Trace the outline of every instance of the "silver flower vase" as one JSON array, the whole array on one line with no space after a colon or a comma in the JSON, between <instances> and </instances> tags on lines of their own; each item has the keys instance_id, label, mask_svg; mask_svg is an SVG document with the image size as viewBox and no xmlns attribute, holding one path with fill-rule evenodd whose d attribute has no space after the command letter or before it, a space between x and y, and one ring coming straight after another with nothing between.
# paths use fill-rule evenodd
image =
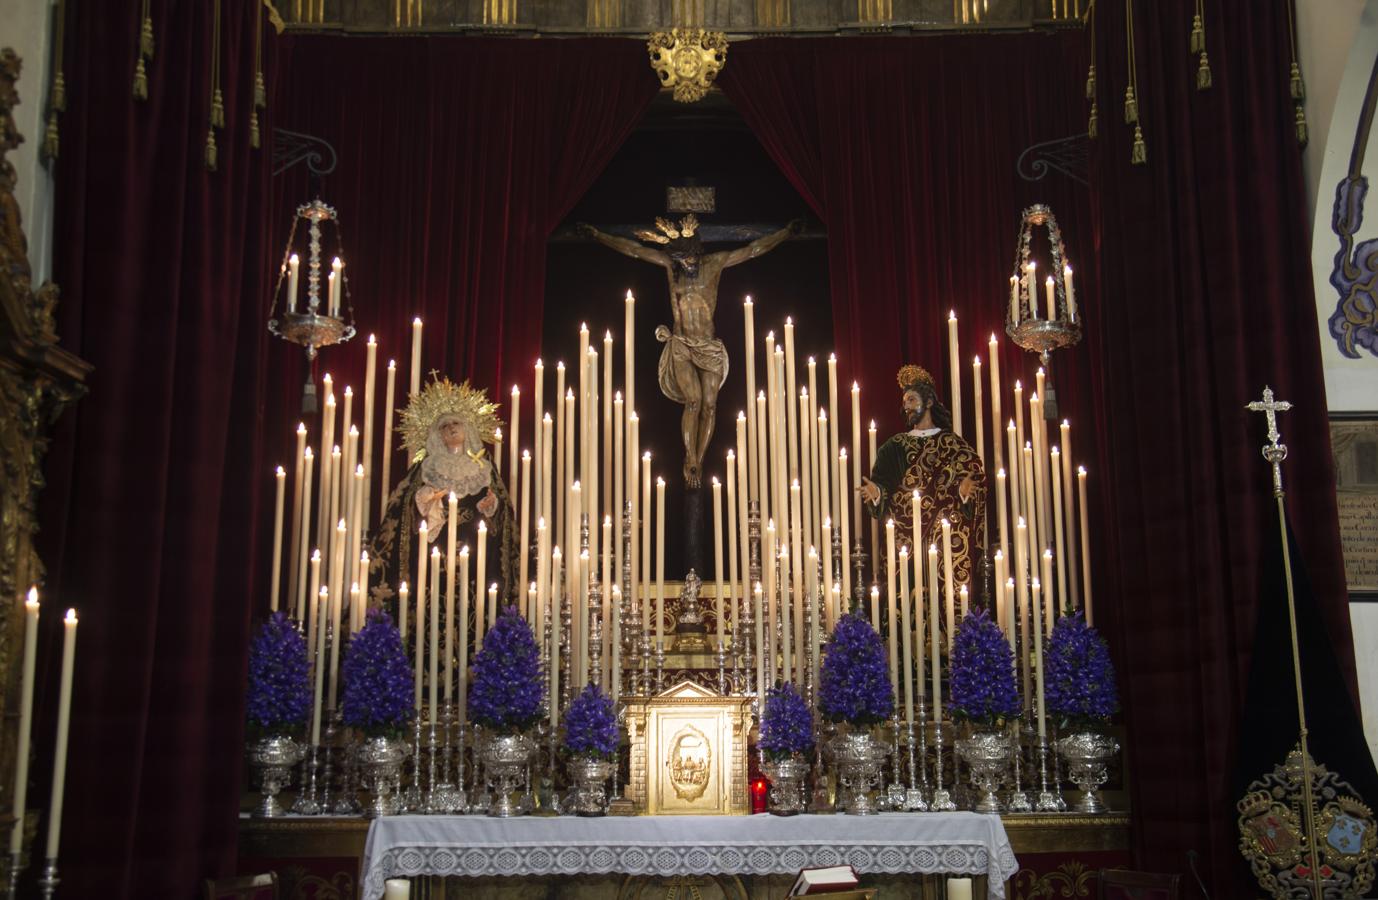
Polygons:
<instances>
[{"instance_id":1,"label":"silver flower vase","mask_svg":"<svg viewBox=\"0 0 1378 900\"><path fill-rule=\"evenodd\" d=\"M523 779L527 765L535 749L535 745L525 734L495 734L488 736L482 747L481 756L487 779L494 784L494 795L487 815L498 817L510 817L522 814L520 806L512 802L511 796Z\"/></svg>"},{"instance_id":2,"label":"silver flower vase","mask_svg":"<svg viewBox=\"0 0 1378 900\"><path fill-rule=\"evenodd\" d=\"M761 764L761 770L770 781L770 789L768 799L768 811L774 815L791 816L805 811L806 807L804 788L804 781L810 770L809 762L797 754L783 759L767 760Z\"/></svg>"},{"instance_id":3,"label":"silver flower vase","mask_svg":"<svg viewBox=\"0 0 1378 900\"><path fill-rule=\"evenodd\" d=\"M883 764L887 756L887 748L883 741L878 741L868 728L838 735L830 741L830 746L839 777L839 799L848 815L871 815L877 812L876 804L870 794L872 789L879 781Z\"/></svg>"},{"instance_id":4,"label":"silver flower vase","mask_svg":"<svg viewBox=\"0 0 1378 900\"><path fill-rule=\"evenodd\" d=\"M364 810L365 817L370 818L398 814L400 806L399 795L402 763L406 755L406 744L402 740L384 736L374 736L364 738L358 749L358 765L366 785L372 793L372 801Z\"/></svg>"},{"instance_id":5,"label":"silver flower vase","mask_svg":"<svg viewBox=\"0 0 1378 900\"><path fill-rule=\"evenodd\" d=\"M980 796L973 808L978 813L999 814L1003 809L997 794L1012 760L1013 753L1009 734L995 727L977 726L968 737L956 741L957 752L970 768L972 786L977 788Z\"/></svg>"},{"instance_id":6,"label":"silver flower vase","mask_svg":"<svg viewBox=\"0 0 1378 900\"><path fill-rule=\"evenodd\" d=\"M1057 751L1068 766L1070 778L1084 794L1075 807L1076 811L1084 813L1105 813L1109 809L1099 796L1099 789L1107 777L1107 761L1119 752L1120 747L1112 737L1093 731L1081 731L1067 735L1056 742Z\"/></svg>"},{"instance_id":7,"label":"silver flower vase","mask_svg":"<svg viewBox=\"0 0 1378 900\"><path fill-rule=\"evenodd\" d=\"M589 817L602 816L606 814L608 803L607 781L614 773L615 765L613 761L601 758L580 756L569 760L568 769L574 788L571 794L571 810L575 815Z\"/></svg>"},{"instance_id":8,"label":"silver flower vase","mask_svg":"<svg viewBox=\"0 0 1378 900\"><path fill-rule=\"evenodd\" d=\"M254 814L258 817L277 817L283 815L284 810L276 797L283 788L290 786L291 778L291 768L300 762L303 757L305 749L303 745L284 735L269 735L249 745L249 762L258 774L262 798Z\"/></svg>"}]
</instances>

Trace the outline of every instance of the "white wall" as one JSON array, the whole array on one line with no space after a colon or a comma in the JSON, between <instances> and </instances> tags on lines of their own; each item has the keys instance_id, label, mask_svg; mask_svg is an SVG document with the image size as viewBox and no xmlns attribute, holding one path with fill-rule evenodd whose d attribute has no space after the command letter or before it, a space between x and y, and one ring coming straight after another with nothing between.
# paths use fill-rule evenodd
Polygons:
<instances>
[{"instance_id":1,"label":"white wall","mask_svg":"<svg viewBox=\"0 0 1378 900\"><path fill-rule=\"evenodd\" d=\"M1311 141L1304 154L1308 196L1313 211L1311 257L1328 406L1330 411L1378 411L1378 356L1361 349L1359 359L1346 358L1329 332L1329 321L1339 300L1339 292L1328 282L1341 241L1331 228L1336 187L1347 175L1363 100L1378 48L1378 0L1297 0L1299 53L1308 90L1306 105ZM1378 758L1378 604L1356 603L1350 606L1365 731L1371 751ZM1363 171L1370 181L1363 225L1354 243L1378 237L1378 129L1374 129L1368 140Z\"/></svg>"},{"instance_id":2,"label":"white wall","mask_svg":"<svg viewBox=\"0 0 1378 900\"><path fill-rule=\"evenodd\" d=\"M21 102L14 114L18 129L25 142L8 157L15 167L17 178L16 193L28 242L29 257L35 285L51 276L51 239L53 208L52 180L47 169L40 163L40 153L46 120L45 111L49 83L50 39L53 5L51 0L0 0L0 46L12 48L22 59L21 75L17 88Z\"/></svg>"}]
</instances>

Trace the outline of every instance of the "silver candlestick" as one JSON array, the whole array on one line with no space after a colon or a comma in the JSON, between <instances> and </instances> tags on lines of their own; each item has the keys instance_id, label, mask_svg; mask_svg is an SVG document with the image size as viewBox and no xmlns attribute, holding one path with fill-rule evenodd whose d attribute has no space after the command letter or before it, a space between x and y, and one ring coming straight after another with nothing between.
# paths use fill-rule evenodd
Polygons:
<instances>
[{"instance_id":1,"label":"silver candlestick","mask_svg":"<svg viewBox=\"0 0 1378 900\"><path fill-rule=\"evenodd\" d=\"M1057 726L1053 725L1053 737L1049 743L1054 749L1052 753L1052 780L1051 785L1058 811L1063 812L1067 811L1068 807L1062 791L1061 757L1056 751L1059 736Z\"/></svg>"},{"instance_id":2,"label":"silver candlestick","mask_svg":"<svg viewBox=\"0 0 1378 900\"><path fill-rule=\"evenodd\" d=\"M408 812L423 812L424 800L421 785L422 780L421 753L423 730L420 711L414 716L413 727L412 760L412 780L401 796L402 809Z\"/></svg>"},{"instance_id":3,"label":"silver candlestick","mask_svg":"<svg viewBox=\"0 0 1378 900\"><path fill-rule=\"evenodd\" d=\"M1023 765L1024 731L1020 723L1016 722L1013 727L1013 787L1007 801L1007 811L1013 813L1031 812L1033 807L1027 792L1023 790L1021 781Z\"/></svg>"},{"instance_id":4,"label":"silver candlestick","mask_svg":"<svg viewBox=\"0 0 1378 900\"><path fill-rule=\"evenodd\" d=\"M324 763L324 770L321 782L321 809L323 813L331 813L333 806L332 791L334 746L336 734L335 725L336 711L330 710L325 712L326 722L323 747Z\"/></svg>"},{"instance_id":5,"label":"silver candlestick","mask_svg":"<svg viewBox=\"0 0 1378 900\"><path fill-rule=\"evenodd\" d=\"M853 584L852 608L857 609L864 608L866 601L866 587L864 579L864 572L866 557L859 535L852 550Z\"/></svg>"},{"instance_id":6,"label":"silver candlestick","mask_svg":"<svg viewBox=\"0 0 1378 900\"><path fill-rule=\"evenodd\" d=\"M928 714L926 706L926 695L921 693L918 699L918 708L917 712L918 720L918 775L920 790L926 796L930 788L927 770L927 728Z\"/></svg>"},{"instance_id":7,"label":"silver candlestick","mask_svg":"<svg viewBox=\"0 0 1378 900\"><path fill-rule=\"evenodd\" d=\"M901 779L901 723L898 714L891 717L890 725L893 734L891 760L892 774L891 781L885 793L886 804L889 809L897 811L904 809L905 792Z\"/></svg>"},{"instance_id":8,"label":"silver candlestick","mask_svg":"<svg viewBox=\"0 0 1378 900\"><path fill-rule=\"evenodd\" d=\"M322 810L318 801L317 766L319 746L312 745L302 762L303 770L300 782L302 788L291 809L294 814L301 815L319 815Z\"/></svg>"},{"instance_id":9,"label":"silver candlestick","mask_svg":"<svg viewBox=\"0 0 1378 900\"><path fill-rule=\"evenodd\" d=\"M6 896L10 900L16 900L19 879L25 866L24 853L20 850L11 854L8 876L8 890Z\"/></svg>"},{"instance_id":10,"label":"silver candlestick","mask_svg":"<svg viewBox=\"0 0 1378 900\"><path fill-rule=\"evenodd\" d=\"M56 890L60 880L57 874L57 858L49 858L45 862L42 874L38 881L42 897L46 900L51 900Z\"/></svg>"},{"instance_id":11,"label":"silver candlestick","mask_svg":"<svg viewBox=\"0 0 1378 900\"><path fill-rule=\"evenodd\" d=\"M589 621L589 645L587 649L589 654L590 680L595 686L602 687L602 661L604 637L603 630L603 610L601 584L595 579L591 579L588 593Z\"/></svg>"},{"instance_id":12,"label":"silver candlestick","mask_svg":"<svg viewBox=\"0 0 1378 900\"><path fill-rule=\"evenodd\" d=\"M720 694L727 694L726 675L726 649L723 641L718 641L716 651L716 660L718 672L718 690Z\"/></svg>"},{"instance_id":13,"label":"silver candlestick","mask_svg":"<svg viewBox=\"0 0 1378 900\"><path fill-rule=\"evenodd\" d=\"M1049 789L1047 760L1048 752L1048 744L1045 736L1040 736L1038 749L1040 774L1040 789L1034 806L1037 812L1058 812L1058 804L1056 795Z\"/></svg>"},{"instance_id":14,"label":"silver candlestick","mask_svg":"<svg viewBox=\"0 0 1378 900\"><path fill-rule=\"evenodd\" d=\"M651 669L652 651L649 636L643 636L640 645L640 656L642 662L639 695L644 696L649 696L651 692Z\"/></svg>"},{"instance_id":15,"label":"silver candlestick","mask_svg":"<svg viewBox=\"0 0 1378 900\"><path fill-rule=\"evenodd\" d=\"M656 669L655 689L658 694L664 690L664 679L665 647L663 641L658 641L656 645L655 657Z\"/></svg>"},{"instance_id":16,"label":"silver candlestick","mask_svg":"<svg viewBox=\"0 0 1378 900\"><path fill-rule=\"evenodd\" d=\"M943 754L944 734L946 723L940 722L934 722L934 733L936 785L934 789L932 801L929 808L934 811L954 811L956 807L949 791L944 788L943 772L944 768Z\"/></svg>"},{"instance_id":17,"label":"silver candlestick","mask_svg":"<svg viewBox=\"0 0 1378 900\"><path fill-rule=\"evenodd\" d=\"M928 806L918 785L915 771L916 765L915 746L915 722L910 718L906 723L907 733L909 776L909 787L905 794L904 807L906 811L928 811ZM921 723L918 730L924 730Z\"/></svg>"}]
</instances>

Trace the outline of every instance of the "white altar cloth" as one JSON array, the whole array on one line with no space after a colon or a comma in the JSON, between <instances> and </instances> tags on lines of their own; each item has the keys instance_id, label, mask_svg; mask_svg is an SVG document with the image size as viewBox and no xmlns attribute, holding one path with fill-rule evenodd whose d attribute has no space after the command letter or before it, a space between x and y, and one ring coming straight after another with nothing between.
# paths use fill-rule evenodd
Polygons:
<instances>
[{"instance_id":1,"label":"white altar cloth","mask_svg":"<svg viewBox=\"0 0 1378 900\"><path fill-rule=\"evenodd\" d=\"M698 875L792 875L806 867L850 864L861 874L956 874L987 875L991 900L1003 899L1005 882L1017 872L1017 861L999 816L956 811L952 813L886 813L865 817L839 815L745 816L522 817L502 819L479 816L394 816L375 819L370 826L362 863L363 900L379 900L386 878L421 876L550 876L618 873L649 876Z\"/></svg>"}]
</instances>

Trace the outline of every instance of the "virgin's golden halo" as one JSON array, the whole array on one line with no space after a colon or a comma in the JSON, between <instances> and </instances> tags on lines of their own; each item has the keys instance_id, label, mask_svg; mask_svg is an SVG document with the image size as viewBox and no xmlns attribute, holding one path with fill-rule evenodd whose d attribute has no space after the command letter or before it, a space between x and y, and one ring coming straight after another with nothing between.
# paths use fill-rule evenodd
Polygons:
<instances>
[{"instance_id":1,"label":"virgin's golden halo","mask_svg":"<svg viewBox=\"0 0 1378 900\"><path fill-rule=\"evenodd\" d=\"M897 383L901 389L907 389L918 383L923 383L932 388L936 387L934 380L926 370L919 366L911 364L906 364L899 369L897 375Z\"/></svg>"},{"instance_id":2,"label":"virgin's golden halo","mask_svg":"<svg viewBox=\"0 0 1378 900\"><path fill-rule=\"evenodd\" d=\"M414 462L424 457L428 435L431 429L442 416L455 415L467 426L472 426L484 443L493 443L499 422L496 403L489 402L484 392L469 385L467 381L456 384L447 378L435 377L433 372L433 380L420 391L400 414L397 429L408 455Z\"/></svg>"}]
</instances>

